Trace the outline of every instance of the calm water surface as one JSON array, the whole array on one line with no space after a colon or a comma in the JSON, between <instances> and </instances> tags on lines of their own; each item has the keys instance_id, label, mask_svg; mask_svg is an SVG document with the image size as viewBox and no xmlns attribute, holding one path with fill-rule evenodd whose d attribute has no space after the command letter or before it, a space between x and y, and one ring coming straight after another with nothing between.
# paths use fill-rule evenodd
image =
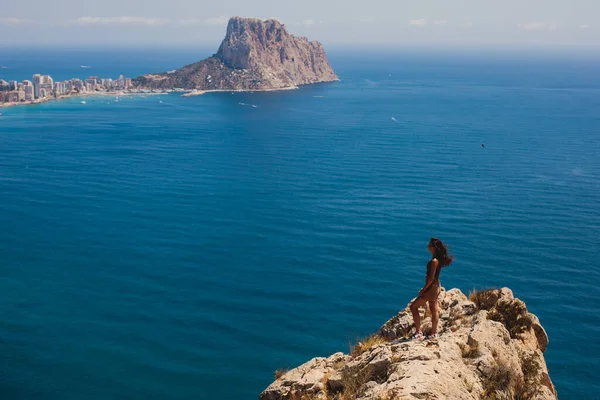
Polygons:
<instances>
[{"instance_id":1,"label":"calm water surface","mask_svg":"<svg viewBox=\"0 0 600 400\"><path fill-rule=\"evenodd\" d=\"M0 396L4 399L50 399L115 398L228 399L255 398L272 381L274 369L297 366L311 358L348 350L348 341L375 331L413 297L423 283L429 236L439 236L451 245L457 261L441 275L443 285L468 291L474 287L509 286L541 320L551 339L545 358L561 398L596 398L600 389L595 373L600 367L599 267L600 231L600 69L597 61L560 57L460 55L427 56L413 53L359 57L332 52L331 60L342 81L278 93L214 94L184 99L176 95L89 98L84 106L77 98L3 110L0 119L0 339ZM115 77L176 68L211 52L125 53L65 52L55 58L14 50L0 57L0 79L29 79L34 72L48 73L57 79L95 75Z\"/></svg>"}]
</instances>

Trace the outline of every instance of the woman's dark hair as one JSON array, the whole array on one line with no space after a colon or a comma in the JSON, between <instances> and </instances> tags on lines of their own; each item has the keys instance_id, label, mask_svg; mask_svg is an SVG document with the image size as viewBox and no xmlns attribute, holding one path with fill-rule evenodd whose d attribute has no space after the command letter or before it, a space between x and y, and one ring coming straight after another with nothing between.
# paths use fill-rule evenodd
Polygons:
<instances>
[{"instance_id":1,"label":"woman's dark hair","mask_svg":"<svg viewBox=\"0 0 600 400\"><path fill-rule=\"evenodd\" d=\"M453 256L449 255L447 246L438 238L431 238L429 244L435 249L434 256L439 262L442 267L449 266L453 260Z\"/></svg>"}]
</instances>

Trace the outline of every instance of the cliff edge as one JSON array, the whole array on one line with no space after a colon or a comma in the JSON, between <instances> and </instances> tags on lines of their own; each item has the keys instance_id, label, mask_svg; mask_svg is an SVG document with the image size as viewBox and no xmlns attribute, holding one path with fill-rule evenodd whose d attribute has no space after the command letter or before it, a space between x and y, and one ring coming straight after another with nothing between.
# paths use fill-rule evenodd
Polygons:
<instances>
[{"instance_id":1,"label":"cliff edge","mask_svg":"<svg viewBox=\"0 0 600 400\"><path fill-rule=\"evenodd\" d=\"M396 340L414 334L413 321L408 307L381 326L380 331L354 346L350 354L336 353L327 358L315 358L290 371L277 371L276 379L260 396L260 400L356 399L360 400L425 399L533 399L538 400L557 399L556 391L549 376L543 354L548 344L548 338L537 317L529 312L522 301L514 298L510 288L484 290L473 293L467 298L459 289L443 290L440 296L439 338L431 341L410 341ZM431 328L431 317L422 311L424 333Z\"/></svg>"},{"instance_id":2,"label":"cliff edge","mask_svg":"<svg viewBox=\"0 0 600 400\"><path fill-rule=\"evenodd\" d=\"M328 61L322 45L316 41L309 41L304 37L296 37L288 33L284 25L273 19L264 21L252 18L233 17L229 20L226 35L216 54L209 58L174 71L144 75L134 79L134 84L140 88L158 89L215 90L271 90L295 88L299 85L339 80Z\"/></svg>"}]
</instances>

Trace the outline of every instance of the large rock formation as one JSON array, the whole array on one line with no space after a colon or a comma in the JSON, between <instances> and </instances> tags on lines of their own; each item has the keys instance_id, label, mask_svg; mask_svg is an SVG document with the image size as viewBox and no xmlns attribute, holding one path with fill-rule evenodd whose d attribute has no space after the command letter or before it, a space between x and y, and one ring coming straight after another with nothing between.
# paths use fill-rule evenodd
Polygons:
<instances>
[{"instance_id":1,"label":"large rock formation","mask_svg":"<svg viewBox=\"0 0 600 400\"><path fill-rule=\"evenodd\" d=\"M429 341L407 341L398 339L414 333L413 320L408 307L384 324L378 333L357 344L349 355L337 353L327 358L315 358L295 369L278 373L279 377L260 395L260 400L356 399L360 400L409 399L531 399L539 400L556 399L556 391L550 379L543 354L548 344L548 338L537 317L528 312L523 302L514 298L509 288L477 292L469 299L458 289L443 291L440 297L439 339ZM431 318L422 312L424 332L431 328Z\"/></svg>"},{"instance_id":2,"label":"large rock formation","mask_svg":"<svg viewBox=\"0 0 600 400\"><path fill-rule=\"evenodd\" d=\"M328 62L323 46L317 41L309 42L305 37L296 37L288 33L284 26L275 19L265 20L232 17L228 24L226 36L216 54L204 60L167 73L149 74L134 79L135 86L146 88L169 89L180 88L190 90L269 90L294 88L298 85L339 80Z\"/></svg>"}]
</instances>

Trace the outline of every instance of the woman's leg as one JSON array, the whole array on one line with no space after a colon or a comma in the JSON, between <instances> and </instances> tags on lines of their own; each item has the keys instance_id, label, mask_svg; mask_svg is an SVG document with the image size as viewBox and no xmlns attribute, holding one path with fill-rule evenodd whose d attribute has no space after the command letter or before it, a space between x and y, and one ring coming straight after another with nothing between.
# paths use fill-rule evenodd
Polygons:
<instances>
[{"instance_id":1,"label":"woman's leg","mask_svg":"<svg viewBox=\"0 0 600 400\"><path fill-rule=\"evenodd\" d=\"M420 322L419 307L423 306L426 302L425 298L420 297L418 297L411 303L410 308L413 317L416 330L417 333L421 332Z\"/></svg>"},{"instance_id":2,"label":"woman's leg","mask_svg":"<svg viewBox=\"0 0 600 400\"><path fill-rule=\"evenodd\" d=\"M435 298L429 301L429 307L431 312L432 324L431 335L433 335L437 333L437 329L439 320L439 312L438 301L438 297L436 296Z\"/></svg>"}]
</instances>

